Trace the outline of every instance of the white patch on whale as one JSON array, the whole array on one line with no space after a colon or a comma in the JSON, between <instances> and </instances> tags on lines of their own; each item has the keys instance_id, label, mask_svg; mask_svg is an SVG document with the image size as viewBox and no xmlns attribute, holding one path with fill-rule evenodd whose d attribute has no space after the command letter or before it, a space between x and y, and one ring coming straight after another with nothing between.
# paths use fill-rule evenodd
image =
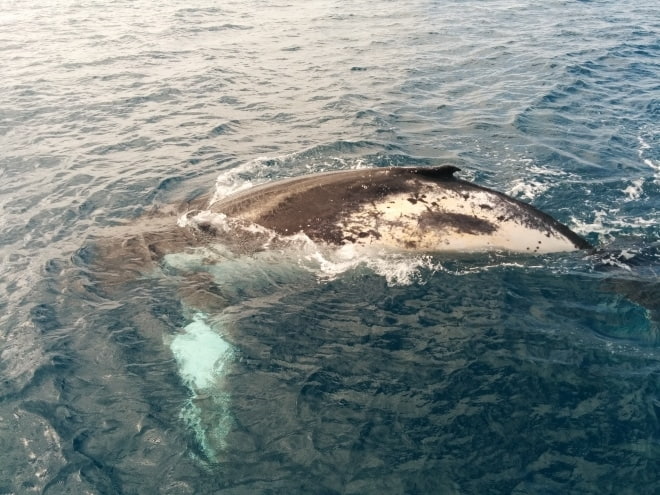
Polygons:
<instances>
[{"instance_id":1,"label":"white patch on whale","mask_svg":"<svg viewBox=\"0 0 660 495\"><path fill-rule=\"evenodd\" d=\"M358 245L374 244L400 251L410 250L432 252L473 252L489 250L517 251L535 253L550 253L576 250L574 244L555 229L540 230L511 215L508 204L502 202L501 198L487 191L440 191L434 188L423 188L416 200L408 194L391 195L381 202L366 203L363 207L338 223L345 237L350 237L354 232L375 231L381 234L376 241L371 237L355 239L354 243ZM475 221L475 229L454 225L450 222L425 225L422 219L429 214L449 218L456 215L473 217ZM494 227L490 229L478 227L489 225Z\"/></svg>"},{"instance_id":2,"label":"white patch on whale","mask_svg":"<svg viewBox=\"0 0 660 495\"><path fill-rule=\"evenodd\" d=\"M223 391L222 383L234 356L234 349L219 333L207 324L206 316L198 312L189 324L183 328L181 332L172 339L169 345L178 367L179 374L191 392L191 396L182 409L181 418L195 434L197 440L207 454L215 455L217 448L223 446L232 423L230 407L230 395ZM213 411L214 421L211 429L208 422L203 419L205 413L201 406L203 402L210 403L204 408Z\"/></svg>"}]
</instances>

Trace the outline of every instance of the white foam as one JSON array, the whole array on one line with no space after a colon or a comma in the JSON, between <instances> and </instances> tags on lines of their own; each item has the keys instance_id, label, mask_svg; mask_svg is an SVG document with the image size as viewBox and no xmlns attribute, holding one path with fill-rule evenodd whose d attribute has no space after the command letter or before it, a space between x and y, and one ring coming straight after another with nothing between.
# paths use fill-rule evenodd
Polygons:
<instances>
[{"instance_id":1,"label":"white foam","mask_svg":"<svg viewBox=\"0 0 660 495\"><path fill-rule=\"evenodd\" d=\"M655 175L656 179L660 177L660 163L657 162L645 156L647 151L652 149L652 145L647 142L643 136L638 136L639 147L638 150L638 155L641 161L647 166L653 170Z\"/></svg>"},{"instance_id":2,"label":"white foam","mask_svg":"<svg viewBox=\"0 0 660 495\"><path fill-rule=\"evenodd\" d=\"M331 252L316 251L308 256L308 260L313 261L313 269L318 281L323 282L333 280L350 271L365 267L386 280L388 286L407 286L415 284L422 285L428 282L435 274L440 272L450 274L454 276L466 276L506 267L512 267L530 269L547 269L547 263L537 264L530 264L527 257L524 262L507 261L508 254L500 253L488 253L490 262L486 263L481 256L477 265L467 259L462 262L455 263L456 259L452 256L449 261L441 256L435 256L427 254L393 253L351 245L347 245Z\"/></svg>"},{"instance_id":3,"label":"white foam","mask_svg":"<svg viewBox=\"0 0 660 495\"><path fill-rule=\"evenodd\" d=\"M592 233L602 235L606 241L615 241L621 231L628 231L631 229L640 229L657 226L658 223L657 212L653 211L647 219L639 216L629 217L621 216L620 209L613 209L608 211L600 210L595 211L592 221L581 220L575 217L571 218L572 229L579 233L585 234Z\"/></svg>"},{"instance_id":4,"label":"white foam","mask_svg":"<svg viewBox=\"0 0 660 495\"><path fill-rule=\"evenodd\" d=\"M622 192L628 196L628 201L632 201L640 198L643 191L644 179L638 179L632 181Z\"/></svg>"},{"instance_id":5,"label":"white foam","mask_svg":"<svg viewBox=\"0 0 660 495\"><path fill-rule=\"evenodd\" d=\"M442 268L440 264L435 262L431 256L416 256L411 258L403 255L372 258L367 262L367 266L377 274L385 278L389 286L404 286L411 285L415 283L421 284L425 283L432 274Z\"/></svg>"},{"instance_id":6,"label":"white foam","mask_svg":"<svg viewBox=\"0 0 660 495\"><path fill-rule=\"evenodd\" d=\"M638 141L640 145L638 152L639 155L642 156L643 152L651 148L650 144L646 142L643 136L638 136Z\"/></svg>"},{"instance_id":7,"label":"white foam","mask_svg":"<svg viewBox=\"0 0 660 495\"><path fill-rule=\"evenodd\" d=\"M632 268L624 261L628 260L621 259L613 255L609 255L609 256L602 258L599 260L602 265L607 265L612 266L623 269L627 271L632 271Z\"/></svg>"},{"instance_id":8,"label":"white foam","mask_svg":"<svg viewBox=\"0 0 660 495\"><path fill-rule=\"evenodd\" d=\"M217 230L226 231L230 228L228 223L227 216L222 213L217 213L207 210L193 210L181 215L177 220L177 225L182 228L189 227L197 227L201 224L205 223L210 225L217 229Z\"/></svg>"},{"instance_id":9,"label":"white foam","mask_svg":"<svg viewBox=\"0 0 660 495\"><path fill-rule=\"evenodd\" d=\"M244 177L244 175L253 175L253 170L260 161L257 159L237 166L220 174L216 179L215 188L214 193L210 201L210 205L227 196L245 190L250 189L255 183L251 180Z\"/></svg>"},{"instance_id":10,"label":"white foam","mask_svg":"<svg viewBox=\"0 0 660 495\"><path fill-rule=\"evenodd\" d=\"M282 178L330 171L368 168L372 165L361 158L348 159L338 156L320 156L312 160L304 159L305 155L309 154L311 150L304 150L297 152L293 152L272 157L264 156L253 159L223 172L217 177L214 192L210 205L227 196L246 190L263 183L275 177Z\"/></svg>"},{"instance_id":11,"label":"white foam","mask_svg":"<svg viewBox=\"0 0 660 495\"><path fill-rule=\"evenodd\" d=\"M530 159L518 159L517 162L528 163L525 167L526 172L530 175L528 177L515 179L511 182L511 186L505 192L509 195L521 199L533 200L544 193L557 183L556 179L561 177L563 182L571 178L571 174L564 171L542 167L536 164ZM529 178L534 177L534 179Z\"/></svg>"},{"instance_id":12,"label":"white foam","mask_svg":"<svg viewBox=\"0 0 660 495\"><path fill-rule=\"evenodd\" d=\"M513 181L513 186L508 189L507 194L512 197L521 198L532 200L539 196L549 189L550 184L537 181L519 179Z\"/></svg>"},{"instance_id":13,"label":"white foam","mask_svg":"<svg viewBox=\"0 0 660 495\"><path fill-rule=\"evenodd\" d=\"M290 153L272 157L259 157L241 164L223 172L217 177L213 196L210 202L211 205L223 198L228 196L251 188L256 185L265 182L273 176L284 177L280 170L281 166L290 161L300 153Z\"/></svg>"},{"instance_id":14,"label":"white foam","mask_svg":"<svg viewBox=\"0 0 660 495\"><path fill-rule=\"evenodd\" d=\"M318 280L323 281L333 280L345 273L364 265L375 273L385 278L389 286L404 286L416 283L424 283L426 274L430 275L439 269L440 265L434 261L430 255L416 255L397 253L388 253L382 250L348 244L334 250L324 250L318 249L305 256L312 264L312 268Z\"/></svg>"},{"instance_id":15,"label":"white foam","mask_svg":"<svg viewBox=\"0 0 660 495\"><path fill-rule=\"evenodd\" d=\"M571 223L576 232L585 233L592 232L608 236L612 233L612 225L608 222L608 218L615 217L619 210L616 210L607 212L603 210L594 211L594 217L591 222L574 217L571 218Z\"/></svg>"},{"instance_id":16,"label":"white foam","mask_svg":"<svg viewBox=\"0 0 660 495\"><path fill-rule=\"evenodd\" d=\"M657 172L660 172L660 164L658 164L654 162L650 159L643 159L643 163L644 163L651 168Z\"/></svg>"}]
</instances>

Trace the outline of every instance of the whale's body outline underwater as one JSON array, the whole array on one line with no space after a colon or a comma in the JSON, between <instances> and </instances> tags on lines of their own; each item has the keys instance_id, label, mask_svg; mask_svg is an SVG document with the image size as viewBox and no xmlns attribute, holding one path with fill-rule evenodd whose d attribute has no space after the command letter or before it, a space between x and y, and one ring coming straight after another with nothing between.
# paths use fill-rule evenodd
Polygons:
<instances>
[{"instance_id":1,"label":"whale's body outline underwater","mask_svg":"<svg viewBox=\"0 0 660 495\"><path fill-rule=\"evenodd\" d=\"M320 173L265 183L221 198L203 196L179 205L163 206L112 232L105 231L104 240L97 244L102 282L110 292L131 280L154 277L148 272L171 274L187 324L171 334L166 330L163 336L176 361L179 375L192 395L181 411L181 418L193 431L205 458L212 460L226 447L225 437L232 428L232 398L225 380L231 363L240 351L233 345L237 338L224 339L233 333L233 314L250 312L250 299L256 296L255 307L266 306L279 297L280 279L273 281L275 293L271 294L268 279L245 292L238 288L238 297L232 297L233 283L250 284L245 270L257 265L255 277L269 278L269 269L280 264L291 274L282 279L287 286L282 292L295 291L299 281L308 278L296 275L297 261L306 254L299 247L336 251L346 246L366 249L367 257L389 251L419 254L506 251L530 254L571 251L592 248L588 242L546 213L502 193L453 177L459 168L450 165L434 168L412 167L369 168ZM199 406L201 397L210 404L208 408ZM223 257L225 247L233 254L229 258ZM199 349L204 349L206 358L200 360Z\"/></svg>"}]
</instances>

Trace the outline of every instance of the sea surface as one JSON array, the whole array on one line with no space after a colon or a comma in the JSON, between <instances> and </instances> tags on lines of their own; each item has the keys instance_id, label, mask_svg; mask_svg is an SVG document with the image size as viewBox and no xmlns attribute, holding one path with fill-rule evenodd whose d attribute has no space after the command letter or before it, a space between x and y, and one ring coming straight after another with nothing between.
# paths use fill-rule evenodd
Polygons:
<instances>
[{"instance_id":1,"label":"sea surface","mask_svg":"<svg viewBox=\"0 0 660 495\"><path fill-rule=\"evenodd\" d=\"M660 489L660 9L656 0L408 0L104 1L0 1L0 494L658 494ZM221 245L169 254L160 265L118 285L105 284L98 247L113 240L113 228L138 229L147 212L205 194L223 195L261 183L315 172L396 165L428 167L447 164L461 167L459 176L534 204L594 243L594 251L532 256L499 253L450 255L330 252L304 242L292 249L236 255Z\"/></svg>"}]
</instances>

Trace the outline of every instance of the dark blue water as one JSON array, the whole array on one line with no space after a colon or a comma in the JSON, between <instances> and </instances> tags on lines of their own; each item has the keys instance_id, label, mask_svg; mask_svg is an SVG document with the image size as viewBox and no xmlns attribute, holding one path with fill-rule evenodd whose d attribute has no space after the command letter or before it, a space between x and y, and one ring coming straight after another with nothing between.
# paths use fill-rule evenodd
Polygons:
<instances>
[{"instance_id":1,"label":"dark blue water","mask_svg":"<svg viewBox=\"0 0 660 495\"><path fill-rule=\"evenodd\" d=\"M194 493L497 494L581 493L652 494L660 492L660 216L660 11L653 1L378 1L357 5L339 0L296 2L50 2L0 1L0 493ZM449 163L462 167L461 176L536 205L591 240L598 252L525 257L502 254L443 257L385 255L358 259L322 256L310 249L235 257L221 249L169 257L156 269L119 286L106 284L98 264L98 245L150 209L210 192L225 193L252 184L319 171L394 165L432 166Z\"/></svg>"}]
</instances>

